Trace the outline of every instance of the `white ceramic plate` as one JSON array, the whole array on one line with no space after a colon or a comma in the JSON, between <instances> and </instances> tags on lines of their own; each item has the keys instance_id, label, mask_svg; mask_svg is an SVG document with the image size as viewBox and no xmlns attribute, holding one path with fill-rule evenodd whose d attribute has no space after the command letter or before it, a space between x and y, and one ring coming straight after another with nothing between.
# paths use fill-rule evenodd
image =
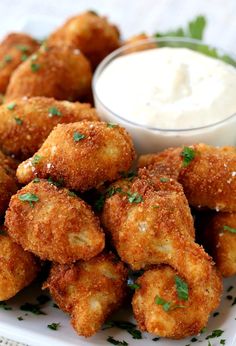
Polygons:
<instances>
[{"instance_id":1,"label":"white ceramic plate","mask_svg":"<svg viewBox=\"0 0 236 346\"><path fill-rule=\"evenodd\" d=\"M236 346L236 304L232 306L234 299L236 303L236 278L231 278L224 281L225 289L221 304L218 310L219 314L215 317L211 317L208 324L206 332L196 337L197 340L191 338L179 341L160 339L156 341L151 340L156 337L142 332L142 339L136 340L126 331L120 329L114 328L101 331L92 338L86 339L78 336L74 331L70 325L68 316L53 306L53 302L50 301L43 305L42 309L47 315L35 315L29 312L22 311L20 308L25 302L37 303L36 298L42 294L39 287L35 285L24 290L14 298L7 302L7 306L0 306L0 335L21 342L34 346L66 346L75 345L79 346L96 345L112 345L106 340L110 335L115 339L121 341L125 341L131 346L152 346L156 345L165 346L176 346L195 345L208 346L210 340L210 345L215 346L221 345L220 340L224 339L227 346ZM49 17L35 17L28 19L22 19L20 23L15 23L10 31L24 31L38 38L45 38L49 32L61 23L58 19ZM132 313L127 309L119 312L111 318L126 321L131 321L135 323L132 317ZM223 334L219 337L207 339L206 338L213 330L224 330ZM46 326L52 323L60 323L61 327L56 331L51 330ZM231 286L235 287L229 292L226 290ZM227 295L229 295L233 299L227 299ZM24 320L18 320L20 316ZM1 36L4 34L1 29ZM12 310L7 310L9 306Z\"/></svg>"}]
</instances>

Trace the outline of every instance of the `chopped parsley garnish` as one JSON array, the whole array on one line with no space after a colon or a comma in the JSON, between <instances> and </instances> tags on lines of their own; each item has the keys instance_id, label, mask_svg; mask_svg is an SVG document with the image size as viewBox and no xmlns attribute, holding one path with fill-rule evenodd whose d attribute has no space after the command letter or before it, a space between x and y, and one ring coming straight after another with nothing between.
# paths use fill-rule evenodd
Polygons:
<instances>
[{"instance_id":1,"label":"chopped parsley garnish","mask_svg":"<svg viewBox=\"0 0 236 346\"><path fill-rule=\"evenodd\" d=\"M1 308L7 311L10 310L12 310L12 306L11 308L5 301L1 301L0 304L0 308Z\"/></svg>"},{"instance_id":2,"label":"chopped parsley garnish","mask_svg":"<svg viewBox=\"0 0 236 346\"><path fill-rule=\"evenodd\" d=\"M199 332L202 334L206 332L207 328L205 327Z\"/></svg>"},{"instance_id":3,"label":"chopped parsley garnish","mask_svg":"<svg viewBox=\"0 0 236 346\"><path fill-rule=\"evenodd\" d=\"M225 339L221 339L220 342L221 345L225 345L226 340Z\"/></svg>"},{"instance_id":4,"label":"chopped parsley garnish","mask_svg":"<svg viewBox=\"0 0 236 346\"><path fill-rule=\"evenodd\" d=\"M162 298L158 296L156 296L155 301L155 302L157 305L161 305L162 306L164 311L166 312L169 311L170 308L172 303L167 301Z\"/></svg>"},{"instance_id":5,"label":"chopped parsley garnish","mask_svg":"<svg viewBox=\"0 0 236 346\"><path fill-rule=\"evenodd\" d=\"M160 182L169 182L169 178L163 177L161 177L160 180Z\"/></svg>"},{"instance_id":6,"label":"chopped parsley garnish","mask_svg":"<svg viewBox=\"0 0 236 346\"><path fill-rule=\"evenodd\" d=\"M72 191L68 191L68 196L75 197L77 197L76 193Z\"/></svg>"},{"instance_id":7,"label":"chopped parsley garnish","mask_svg":"<svg viewBox=\"0 0 236 346\"><path fill-rule=\"evenodd\" d=\"M231 300L233 299L233 296L232 295L228 295L227 294L226 299Z\"/></svg>"},{"instance_id":8,"label":"chopped parsley garnish","mask_svg":"<svg viewBox=\"0 0 236 346\"><path fill-rule=\"evenodd\" d=\"M47 180L49 183L57 187L61 187L63 185L64 181L62 178L57 181L54 181L50 176Z\"/></svg>"},{"instance_id":9,"label":"chopped parsley garnish","mask_svg":"<svg viewBox=\"0 0 236 346\"><path fill-rule=\"evenodd\" d=\"M224 232L225 231L228 231L232 233L236 233L236 228L232 228L226 225L223 227Z\"/></svg>"},{"instance_id":10,"label":"chopped parsley garnish","mask_svg":"<svg viewBox=\"0 0 236 346\"><path fill-rule=\"evenodd\" d=\"M105 201L105 195L101 194L97 200L95 202L94 206L95 210L99 212L103 209Z\"/></svg>"},{"instance_id":11,"label":"chopped parsley garnish","mask_svg":"<svg viewBox=\"0 0 236 346\"><path fill-rule=\"evenodd\" d=\"M9 110L14 110L16 105L16 104L17 103L13 102L9 104L8 103L7 108Z\"/></svg>"},{"instance_id":12,"label":"chopped parsley garnish","mask_svg":"<svg viewBox=\"0 0 236 346\"><path fill-rule=\"evenodd\" d=\"M183 167L187 167L190 163L195 157L195 153L194 149L193 149L189 147L184 147L181 153L181 155L183 158Z\"/></svg>"},{"instance_id":13,"label":"chopped parsley garnish","mask_svg":"<svg viewBox=\"0 0 236 346\"><path fill-rule=\"evenodd\" d=\"M108 188L106 192L108 197L110 197L117 193L121 193L122 191L123 190L119 187L115 188L117 187L112 186Z\"/></svg>"},{"instance_id":14,"label":"chopped parsley garnish","mask_svg":"<svg viewBox=\"0 0 236 346\"><path fill-rule=\"evenodd\" d=\"M32 163L34 166L38 164L39 164L39 163L42 158L43 157L37 154L35 155L34 156L32 160Z\"/></svg>"},{"instance_id":15,"label":"chopped parsley garnish","mask_svg":"<svg viewBox=\"0 0 236 346\"><path fill-rule=\"evenodd\" d=\"M32 204L36 202L39 201L38 195L37 197L35 194L30 193L26 193L18 196L19 200L23 201L24 202L29 202L30 206L33 207L34 207L34 204Z\"/></svg>"},{"instance_id":16,"label":"chopped parsley garnish","mask_svg":"<svg viewBox=\"0 0 236 346\"><path fill-rule=\"evenodd\" d=\"M62 113L55 107L50 107L48 111L49 112L48 115L49 117L58 116L62 116Z\"/></svg>"},{"instance_id":17,"label":"chopped parsley garnish","mask_svg":"<svg viewBox=\"0 0 236 346\"><path fill-rule=\"evenodd\" d=\"M191 342L195 342L199 340L195 337L194 336L191 340Z\"/></svg>"},{"instance_id":18,"label":"chopped parsley garnish","mask_svg":"<svg viewBox=\"0 0 236 346\"><path fill-rule=\"evenodd\" d=\"M20 306L20 309L23 311L31 312L32 314L39 315L46 315L46 313L41 310L40 304L36 304L28 303L28 302Z\"/></svg>"},{"instance_id":19,"label":"chopped parsley garnish","mask_svg":"<svg viewBox=\"0 0 236 346\"><path fill-rule=\"evenodd\" d=\"M208 340L208 346L212 346L211 342Z\"/></svg>"},{"instance_id":20,"label":"chopped parsley garnish","mask_svg":"<svg viewBox=\"0 0 236 346\"><path fill-rule=\"evenodd\" d=\"M31 62L31 68L32 72L36 72L40 69L41 65L37 63L33 62Z\"/></svg>"},{"instance_id":21,"label":"chopped parsley garnish","mask_svg":"<svg viewBox=\"0 0 236 346\"><path fill-rule=\"evenodd\" d=\"M4 61L7 62L7 63L12 61L13 59L11 55L7 55L4 57Z\"/></svg>"},{"instance_id":22,"label":"chopped parsley garnish","mask_svg":"<svg viewBox=\"0 0 236 346\"><path fill-rule=\"evenodd\" d=\"M28 55L26 54L22 54L21 59L22 62L26 61L28 59Z\"/></svg>"},{"instance_id":23,"label":"chopped parsley garnish","mask_svg":"<svg viewBox=\"0 0 236 346\"><path fill-rule=\"evenodd\" d=\"M128 346L128 343L125 341L120 341L115 339L111 336L110 335L107 339L108 342L114 345L124 346Z\"/></svg>"},{"instance_id":24,"label":"chopped parsley garnish","mask_svg":"<svg viewBox=\"0 0 236 346\"><path fill-rule=\"evenodd\" d=\"M61 326L60 323L54 323L47 325L48 328L52 330L57 331L60 327Z\"/></svg>"},{"instance_id":25,"label":"chopped parsley garnish","mask_svg":"<svg viewBox=\"0 0 236 346\"><path fill-rule=\"evenodd\" d=\"M227 292L230 292L234 287L233 286L229 286L227 290Z\"/></svg>"},{"instance_id":26,"label":"chopped parsley garnish","mask_svg":"<svg viewBox=\"0 0 236 346\"><path fill-rule=\"evenodd\" d=\"M129 284L130 283L127 284L130 289L135 290L140 288L141 286L139 284L135 283L131 283Z\"/></svg>"},{"instance_id":27,"label":"chopped parsley garnish","mask_svg":"<svg viewBox=\"0 0 236 346\"><path fill-rule=\"evenodd\" d=\"M40 179L36 177L37 178L34 178L32 182L35 183L39 183L40 181Z\"/></svg>"},{"instance_id":28,"label":"chopped parsley garnish","mask_svg":"<svg viewBox=\"0 0 236 346\"><path fill-rule=\"evenodd\" d=\"M24 320L22 316L20 316L16 318L20 321L23 321Z\"/></svg>"},{"instance_id":29,"label":"chopped parsley garnish","mask_svg":"<svg viewBox=\"0 0 236 346\"><path fill-rule=\"evenodd\" d=\"M222 330L218 329L211 332L213 333L209 335L206 337L206 340L212 338L219 337L225 332Z\"/></svg>"},{"instance_id":30,"label":"chopped parsley garnish","mask_svg":"<svg viewBox=\"0 0 236 346\"><path fill-rule=\"evenodd\" d=\"M235 297L231 305L233 306L236 305L236 297Z\"/></svg>"},{"instance_id":31,"label":"chopped parsley garnish","mask_svg":"<svg viewBox=\"0 0 236 346\"><path fill-rule=\"evenodd\" d=\"M17 45L16 44L16 48L23 53L25 53L29 51L29 47L25 45L19 45L21 44Z\"/></svg>"},{"instance_id":32,"label":"chopped parsley garnish","mask_svg":"<svg viewBox=\"0 0 236 346\"><path fill-rule=\"evenodd\" d=\"M112 128L118 127L117 126L117 124L109 122L107 123L107 127Z\"/></svg>"},{"instance_id":33,"label":"chopped parsley garnish","mask_svg":"<svg viewBox=\"0 0 236 346\"><path fill-rule=\"evenodd\" d=\"M122 172L120 173L122 178L129 180L127 181L132 181L137 175L138 174L134 171L129 171L131 172Z\"/></svg>"},{"instance_id":34,"label":"chopped parsley garnish","mask_svg":"<svg viewBox=\"0 0 236 346\"><path fill-rule=\"evenodd\" d=\"M138 330L136 329L136 325L130 322L122 321L110 321L106 323L102 329L103 330L104 330L115 327L125 330L131 335L133 339L142 339L142 333Z\"/></svg>"},{"instance_id":35,"label":"chopped parsley garnish","mask_svg":"<svg viewBox=\"0 0 236 346\"><path fill-rule=\"evenodd\" d=\"M59 306L55 303L53 303L53 307L59 309Z\"/></svg>"},{"instance_id":36,"label":"chopped parsley garnish","mask_svg":"<svg viewBox=\"0 0 236 346\"><path fill-rule=\"evenodd\" d=\"M179 299L182 300L186 300L184 301L188 300L188 284L184 281L178 276L176 274L175 279L175 281L177 293Z\"/></svg>"},{"instance_id":37,"label":"chopped parsley garnish","mask_svg":"<svg viewBox=\"0 0 236 346\"><path fill-rule=\"evenodd\" d=\"M78 132L75 132L73 136L74 141L77 142L85 138L85 135Z\"/></svg>"},{"instance_id":38,"label":"chopped parsley garnish","mask_svg":"<svg viewBox=\"0 0 236 346\"><path fill-rule=\"evenodd\" d=\"M14 117L15 121L16 121L17 125L22 125L23 121L23 120L18 117Z\"/></svg>"},{"instance_id":39,"label":"chopped parsley garnish","mask_svg":"<svg viewBox=\"0 0 236 346\"><path fill-rule=\"evenodd\" d=\"M151 340L155 342L160 340L160 337L156 337Z\"/></svg>"},{"instance_id":40,"label":"chopped parsley garnish","mask_svg":"<svg viewBox=\"0 0 236 346\"><path fill-rule=\"evenodd\" d=\"M219 315L219 312L214 312L213 315L213 317L215 317Z\"/></svg>"},{"instance_id":41,"label":"chopped parsley garnish","mask_svg":"<svg viewBox=\"0 0 236 346\"><path fill-rule=\"evenodd\" d=\"M131 203L139 203L143 201L143 197L136 192L131 194L130 192L127 192L128 197L128 201Z\"/></svg>"}]
</instances>

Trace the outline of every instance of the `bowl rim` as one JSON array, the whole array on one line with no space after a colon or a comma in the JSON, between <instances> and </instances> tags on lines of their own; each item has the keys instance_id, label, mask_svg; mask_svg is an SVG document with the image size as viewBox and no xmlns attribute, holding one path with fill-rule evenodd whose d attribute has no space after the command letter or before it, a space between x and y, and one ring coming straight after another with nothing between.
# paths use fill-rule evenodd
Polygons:
<instances>
[{"instance_id":1,"label":"bowl rim","mask_svg":"<svg viewBox=\"0 0 236 346\"><path fill-rule=\"evenodd\" d=\"M201 130L207 130L212 128L217 127L227 122L236 117L236 112L222 120L206 125L202 126L187 128L180 128L176 129L170 128L162 128L154 127L137 123L133 121L127 119L117 114L105 105L98 96L96 89L96 83L99 77L108 64L122 53L127 50L141 46L148 43L174 42L187 43L199 45L209 47L216 50L224 55L226 54L236 58L234 54L230 52L230 53L218 47L213 46L206 43L200 40L190 38L182 37L173 37L169 37L161 38L150 38L144 39L134 43L124 45L115 50L105 57L99 64L96 69L92 79L92 87L93 97L96 105L96 101L109 113L111 113L114 118L117 118L118 123L119 120L125 124L128 124L141 129L154 131L159 132L170 132L175 133L186 132L193 132Z\"/></svg>"}]
</instances>

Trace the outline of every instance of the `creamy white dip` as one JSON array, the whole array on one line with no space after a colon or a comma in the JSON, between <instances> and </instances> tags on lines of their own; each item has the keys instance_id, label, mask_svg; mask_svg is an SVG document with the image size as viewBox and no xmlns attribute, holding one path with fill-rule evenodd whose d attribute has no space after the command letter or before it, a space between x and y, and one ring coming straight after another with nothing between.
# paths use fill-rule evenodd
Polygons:
<instances>
[{"instance_id":1,"label":"creamy white dip","mask_svg":"<svg viewBox=\"0 0 236 346\"><path fill-rule=\"evenodd\" d=\"M163 129L185 129L201 127L218 122L236 113L236 69L230 65L218 60L185 48L157 48L136 52L121 56L110 62L102 72L96 82L96 90L97 96L104 105L117 115L140 125L145 125L149 127Z\"/></svg>"}]
</instances>

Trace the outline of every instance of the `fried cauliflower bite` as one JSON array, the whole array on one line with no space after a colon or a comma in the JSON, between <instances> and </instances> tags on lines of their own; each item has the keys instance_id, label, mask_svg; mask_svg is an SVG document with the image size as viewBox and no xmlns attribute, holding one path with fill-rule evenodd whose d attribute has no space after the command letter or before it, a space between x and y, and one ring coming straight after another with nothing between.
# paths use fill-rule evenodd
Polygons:
<instances>
[{"instance_id":1,"label":"fried cauliflower bite","mask_svg":"<svg viewBox=\"0 0 236 346\"><path fill-rule=\"evenodd\" d=\"M119 261L111 254L102 254L86 262L81 261L71 265L53 265L51 272L47 281L44 285L44 288L48 288L54 299L61 309L71 314L71 323L78 334L87 337L94 335L102 326L111 313L119 308L123 302L126 295L126 287L127 271L123 264Z\"/></svg>"},{"instance_id":2,"label":"fried cauliflower bite","mask_svg":"<svg viewBox=\"0 0 236 346\"><path fill-rule=\"evenodd\" d=\"M141 156L138 163L139 167L151 167L166 166L166 170L171 177L176 177L183 187L187 198L191 206L198 208L208 208L226 212L232 212L236 211L236 151L234 147L214 147L203 144L197 144L189 147L168 149L159 154L147 155Z\"/></svg>"},{"instance_id":3,"label":"fried cauliflower bite","mask_svg":"<svg viewBox=\"0 0 236 346\"><path fill-rule=\"evenodd\" d=\"M211 213L203 223L203 228L200 233L203 244L206 249L212 256L215 262L217 267L223 276L226 277L232 276L236 274L236 213Z\"/></svg>"},{"instance_id":4,"label":"fried cauliflower bite","mask_svg":"<svg viewBox=\"0 0 236 346\"><path fill-rule=\"evenodd\" d=\"M92 75L90 65L87 59L77 50L65 45L61 46L42 47L26 61L23 63L16 69L11 78L6 93L6 101L13 100L20 97L27 96L27 97L40 96L53 97L58 100L68 100L73 101L80 100L86 97L90 93Z\"/></svg>"},{"instance_id":5,"label":"fried cauliflower bite","mask_svg":"<svg viewBox=\"0 0 236 346\"><path fill-rule=\"evenodd\" d=\"M71 123L85 120L98 121L99 119L95 109L88 104L82 104L78 102L73 103L68 101L57 101L53 98L39 97L34 97L30 98L23 98L17 99L0 107L0 146L4 151L14 155L22 159L26 159L33 155L38 150L54 127L60 123Z\"/></svg>"},{"instance_id":6,"label":"fried cauliflower bite","mask_svg":"<svg viewBox=\"0 0 236 346\"><path fill-rule=\"evenodd\" d=\"M66 21L64 25L59 28L53 33L49 37L47 41L47 45L62 45L67 44L72 46L76 49L81 50L91 63L94 70L101 60L111 52L120 46L119 37L119 32L116 26L109 23L106 17L102 17L91 11L86 12L73 17Z\"/></svg>"},{"instance_id":7,"label":"fried cauliflower bite","mask_svg":"<svg viewBox=\"0 0 236 346\"><path fill-rule=\"evenodd\" d=\"M8 232L14 241L21 245L24 249L29 251L40 257L41 259L54 261L62 264L75 262L80 259L87 260L95 256L103 250L105 244L104 235L100 227L98 219L94 214L89 206L85 202L65 188L60 189L47 181L32 182L20 190L12 197L6 214L5 223L8 229Z\"/></svg>"},{"instance_id":8,"label":"fried cauliflower bite","mask_svg":"<svg viewBox=\"0 0 236 346\"><path fill-rule=\"evenodd\" d=\"M132 302L133 309L135 317L138 323L139 328L143 331L147 331L162 337L166 337L176 339L180 339L185 337L199 334L202 329L206 326L210 314L219 303L219 294L221 291L221 286L218 281L218 285L212 286L211 292L207 292L207 288L202 289L196 286L192 282L186 283L184 275L180 276L176 270L168 266L161 266L147 271L136 281L140 288L136 289ZM185 294L179 297L178 287L176 281L180 279L184 286Z\"/></svg>"},{"instance_id":9,"label":"fried cauliflower bite","mask_svg":"<svg viewBox=\"0 0 236 346\"><path fill-rule=\"evenodd\" d=\"M38 262L32 254L23 250L20 246L15 243L6 235L0 234L0 245L1 249L0 256L0 301L3 301L9 299L14 296L22 289L30 284L36 277L40 269L40 266Z\"/></svg>"},{"instance_id":10,"label":"fried cauliflower bite","mask_svg":"<svg viewBox=\"0 0 236 346\"><path fill-rule=\"evenodd\" d=\"M11 76L14 70L33 53L39 48L38 42L26 34L20 33L12 33L7 35L4 39L0 44L0 93L5 93L8 84Z\"/></svg>"},{"instance_id":11,"label":"fried cauliflower bite","mask_svg":"<svg viewBox=\"0 0 236 346\"><path fill-rule=\"evenodd\" d=\"M110 127L108 123L83 121L78 123L58 125L50 134L42 146L32 158L20 164L17 171L18 180L22 183L27 183L36 176L40 178L46 178L51 177L55 180L63 180L65 186L83 192L91 188L96 187L107 181L112 181L119 177L121 172L129 171L135 155L132 141L126 130L119 126ZM39 162L35 163L35 158L40 158Z\"/></svg>"}]
</instances>

